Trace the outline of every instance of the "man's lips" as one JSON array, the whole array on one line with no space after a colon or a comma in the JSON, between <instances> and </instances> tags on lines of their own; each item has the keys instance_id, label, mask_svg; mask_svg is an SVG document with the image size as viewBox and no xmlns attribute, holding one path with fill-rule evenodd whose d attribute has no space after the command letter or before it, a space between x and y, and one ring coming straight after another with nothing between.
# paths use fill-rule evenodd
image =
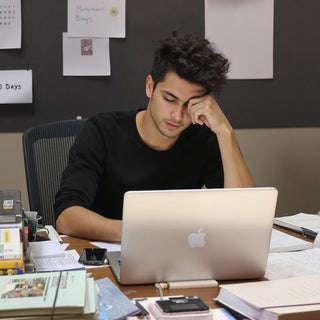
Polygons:
<instances>
[{"instance_id":1,"label":"man's lips","mask_svg":"<svg viewBox=\"0 0 320 320\"><path fill-rule=\"evenodd\" d=\"M170 129L177 129L181 126L178 124L166 121L165 122L166 126Z\"/></svg>"}]
</instances>

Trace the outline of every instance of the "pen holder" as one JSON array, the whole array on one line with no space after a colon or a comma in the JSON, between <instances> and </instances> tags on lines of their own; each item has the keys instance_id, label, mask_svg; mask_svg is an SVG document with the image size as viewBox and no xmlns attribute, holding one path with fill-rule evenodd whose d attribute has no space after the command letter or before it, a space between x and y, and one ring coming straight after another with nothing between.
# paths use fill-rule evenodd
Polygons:
<instances>
[{"instance_id":1,"label":"pen holder","mask_svg":"<svg viewBox=\"0 0 320 320\"><path fill-rule=\"evenodd\" d=\"M38 222L41 218L36 211L26 211L24 212L25 218L25 223L27 224L28 228L28 239L30 242L35 241L37 232L38 224Z\"/></svg>"}]
</instances>

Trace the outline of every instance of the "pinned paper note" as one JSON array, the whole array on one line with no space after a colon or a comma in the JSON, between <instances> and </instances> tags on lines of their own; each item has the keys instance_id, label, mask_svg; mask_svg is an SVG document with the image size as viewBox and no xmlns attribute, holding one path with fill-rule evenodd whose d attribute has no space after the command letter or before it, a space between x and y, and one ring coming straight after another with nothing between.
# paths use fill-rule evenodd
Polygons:
<instances>
[{"instance_id":1,"label":"pinned paper note","mask_svg":"<svg viewBox=\"0 0 320 320\"><path fill-rule=\"evenodd\" d=\"M0 49L12 49L21 48L21 0L0 0Z\"/></svg>"},{"instance_id":2,"label":"pinned paper note","mask_svg":"<svg viewBox=\"0 0 320 320\"><path fill-rule=\"evenodd\" d=\"M244 1L234 0L205 0L205 35L210 41L215 43L217 47L231 62L231 67L228 75L230 79L268 79L273 78L273 31L274 9L274 0L248 0Z\"/></svg>"},{"instance_id":3,"label":"pinned paper note","mask_svg":"<svg viewBox=\"0 0 320 320\"><path fill-rule=\"evenodd\" d=\"M105 76L110 75L110 66L109 43L109 38L69 38L67 33L63 33L63 76Z\"/></svg>"},{"instance_id":4,"label":"pinned paper note","mask_svg":"<svg viewBox=\"0 0 320 320\"><path fill-rule=\"evenodd\" d=\"M125 38L125 0L68 0L68 33L69 37L98 37Z\"/></svg>"},{"instance_id":5,"label":"pinned paper note","mask_svg":"<svg viewBox=\"0 0 320 320\"><path fill-rule=\"evenodd\" d=\"M32 70L4 70L0 72L0 103L7 104L32 103Z\"/></svg>"}]
</instances>

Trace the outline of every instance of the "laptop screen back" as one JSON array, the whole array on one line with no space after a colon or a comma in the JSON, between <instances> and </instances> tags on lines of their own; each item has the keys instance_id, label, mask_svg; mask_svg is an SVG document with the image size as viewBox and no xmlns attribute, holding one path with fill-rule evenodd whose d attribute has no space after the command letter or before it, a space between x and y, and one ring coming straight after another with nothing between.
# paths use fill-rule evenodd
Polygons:
<instances>
[{"instance_id":1,"label":"laptop screen back","mask_svg":"<svg viewBox=\"0 0 320 320\"><path fill-rule=\"evenodd\" d=\"M222 280L258 278L264 275L267 261L271 234L277 199L277 190L273 188L240 188L234 189L168 190L162 191L131 191L126 193L124 197L121 262L120 271L120 283L125 284L137 284L167 281L210 279Z\"/></svg>"}]
</instances>

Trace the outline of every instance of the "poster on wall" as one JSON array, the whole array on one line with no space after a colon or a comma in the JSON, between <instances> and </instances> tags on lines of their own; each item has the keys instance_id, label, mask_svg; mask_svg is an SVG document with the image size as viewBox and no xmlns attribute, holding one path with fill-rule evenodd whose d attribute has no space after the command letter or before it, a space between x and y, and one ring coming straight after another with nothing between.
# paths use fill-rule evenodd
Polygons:
<instances>
[{"instance_id":1,"label":"poster on wall","mask_svg":"<svg viewBox=\"0 0 320 320\"><path fill-rule=\"evenodd\" d=\"M0 70L0 104L16 104L31 103L33 102L32 89L32 70Z\"/></svg>"},{"instance_id":2,"label":"poster on wall","mask_svg":"<svg viewBox=\"0 0 320 320\"><path fill-rule=\"evenodd\" d=\"M0 49L14 49L21 48L21 0L0 0Z\"/></svg>"},{"instance_id":3,"label":"poster on wall","mask_svg":"<svg viewBox=\"0 0 320 320\"><path fill-rule=\"evenodd\" d=\"M273 78L273 38L274 4L274 0L248 0L244 1L234 0L205 0L205 34L206 38L215 44L218 50L220 51L230 60L231 64L229 75L229 79L268 79Z\"/></svg>"}]
</instances>

